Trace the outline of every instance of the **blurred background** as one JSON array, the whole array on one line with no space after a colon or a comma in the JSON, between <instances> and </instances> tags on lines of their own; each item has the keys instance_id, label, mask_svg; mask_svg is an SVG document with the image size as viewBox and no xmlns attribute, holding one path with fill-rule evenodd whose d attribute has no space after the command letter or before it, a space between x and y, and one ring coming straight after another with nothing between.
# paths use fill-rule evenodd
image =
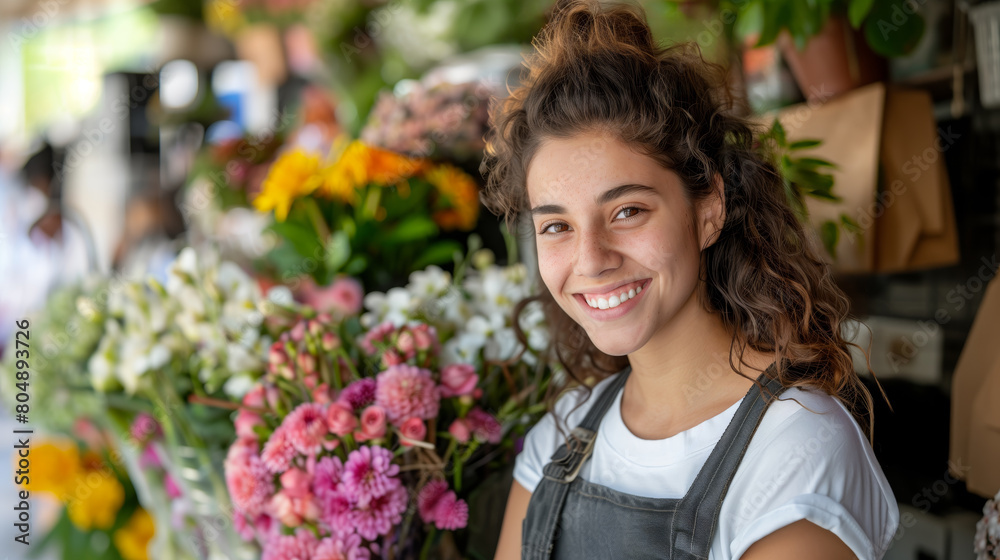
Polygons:
<instances>
[{"instance_id":1,"label":"blurred background","mask_svg":"<svg viewBox=\"0 0 1000 560\"><path fill-rule=\"evenodd\" d=\"M488 103L517 84L519 65L552 4L548 0L4 0L0 6L0 341L11 340L17 319L39 312L58 290L93 274L111 278L166 277L167 266L186 245L209 243L267 285L289 280L290 258L279 246L293 234L273 227L275 219L256 204L274 161L292 150L329 154L346 137L395 152L446 162L478 182ZM1000 294L996 278L1000 222L1000 1L642 0L652 28L663 42L695 41L707 59L726 66L743 110L758 116L788 180L790 197L821 241L858 318L851 335L865 348L893 409L868 375L876 404L875 450L900 504L902 525L887 559L975 559L976 527L988 498L1000 491ZM461 232L476 232L502 263L511 255L494 216L483 210ZM135 530L138 552L126 553L129 539L80 540L97 557L145 557L141 531ZM372 275L365 288L387 289L393 279ZM530 266L531 242L521 239L520 258ZM57 518L53 504L47 517L35 519L36 531ZM858 369L868 376L864 356L858 355ZM12 502L14 487L7 482L2 490Z\"/></svg>"}]
</instances>

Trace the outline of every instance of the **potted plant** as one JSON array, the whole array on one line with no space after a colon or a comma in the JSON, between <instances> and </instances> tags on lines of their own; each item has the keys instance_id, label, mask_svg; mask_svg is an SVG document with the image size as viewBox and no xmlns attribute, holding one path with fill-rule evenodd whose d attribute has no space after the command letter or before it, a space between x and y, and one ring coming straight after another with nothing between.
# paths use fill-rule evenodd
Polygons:
<instances>
[{"instance_id":1,"label":"potted plant","mask_svg":"<svg viewBox=\"0 0 1000 560\"><path fill-rule=\"evenodd\" d=\"M808 99L821 101L857 87L883 79L885 75L885 58L905 55L916 46L924 32L924 19L904 0L887 0L879 2L872 0L721 0L720 14L738 40L744 42L750 41L757 47L776 43L790 67L803 93Z\"/></svg>"}]
</instances>

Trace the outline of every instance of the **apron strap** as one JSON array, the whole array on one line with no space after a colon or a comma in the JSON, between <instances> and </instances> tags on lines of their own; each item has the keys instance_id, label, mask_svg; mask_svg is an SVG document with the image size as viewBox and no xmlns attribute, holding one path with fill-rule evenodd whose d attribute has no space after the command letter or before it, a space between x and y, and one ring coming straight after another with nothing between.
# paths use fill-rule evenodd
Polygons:
<instances>
[{"instance_id":1,"label":"apron strap","mask_svg":"<svg viewBox=\"0 0 1000 560\"><path fill-rule=\"evenodd\" d=\"M771 401L783 392L784 388L777 379L767 373L776 371L773 363L757 379L757 383L750 389L721 438L680 503L673 522L671 539L676 555L674 560L707 559L717 525L724 497L753 436ZM767 389L766 393L761 390L761 384Z\"/></svg>"},{"instance_id":2,"label":"apron strap","mask_svg":"<svg viewBox=\"0 0 1000 560\"><path fill-rule=\"evenodd\" d=\"M534 491L522 527L522 538L531 537L522 543L522 560L548 560L554 547L558 525L571 483L577 476L583 465L592 452L597 430L601 420L625 383L631 369L628 365L599 395L582 422L572 430L566 442L557 449L543 469L543 478Z\"/></svg>"}]
</instances>

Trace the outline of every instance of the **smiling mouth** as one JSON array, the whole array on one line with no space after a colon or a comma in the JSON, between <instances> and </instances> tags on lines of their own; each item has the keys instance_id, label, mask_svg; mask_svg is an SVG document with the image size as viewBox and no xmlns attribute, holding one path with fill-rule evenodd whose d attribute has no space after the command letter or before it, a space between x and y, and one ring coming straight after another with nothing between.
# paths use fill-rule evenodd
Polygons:
<instances>
[{"instance_id":1,"label":"smiling mouth","mask_svg":"<svg viewBox=\"0 0 1000 560\"><path fill-rule=\"evenodd\" d=\"M646 284L646 280L641 280L623 285L610 292L602 294L578 294L591 308L598 309L612 309L617 307L640 294Z\"/></svg>"}]
</instances>

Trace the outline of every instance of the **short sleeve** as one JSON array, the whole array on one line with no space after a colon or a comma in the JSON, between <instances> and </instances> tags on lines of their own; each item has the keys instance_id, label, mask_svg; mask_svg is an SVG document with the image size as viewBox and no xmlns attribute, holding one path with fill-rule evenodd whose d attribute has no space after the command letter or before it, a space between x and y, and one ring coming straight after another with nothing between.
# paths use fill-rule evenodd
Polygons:
<instances>
[{"instance_id":1,"label":"short sleeve","mask_svg":"<svg viewBox=\"0 0 1000 560\"><path fill-rule=\"evenodd\" d=\"M898 526L899 512L894 496L867 440L850 414L833 397L816 397L800 392L796 396L810 411L794 402L781 403L773 422L766 426L767 416L755 436L726 498L732 508L724 515L731 523L728 544L731 559L738 559L754 543L772 533L799 520L807 520L837 535L860 560L878 560L885 554Z\"/></svg>"},{"instance_id":2,"label":"short sleeve","mask_svg":"<svg viewBox=\"0 0 1000 560\"><path fill-rule=\"evenodd\" d=\"M516 457L513 475L514 479L530 492L534 492L534 490L542 478L542 471L555 449L553 442L558 433L555 427L553 415L550 411L526 434L522 450Z\"/></svg>"}]
</instances>

